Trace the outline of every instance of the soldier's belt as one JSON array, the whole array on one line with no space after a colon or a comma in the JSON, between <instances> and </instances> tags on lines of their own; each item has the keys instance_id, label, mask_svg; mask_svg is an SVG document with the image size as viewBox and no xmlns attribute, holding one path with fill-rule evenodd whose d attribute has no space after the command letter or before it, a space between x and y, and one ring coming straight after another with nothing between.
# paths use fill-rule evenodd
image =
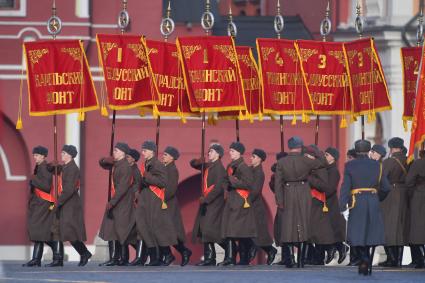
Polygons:
<instances>
[{"instance_id":1,"label":"soldier's belt","mask_svg":"<svg viewBox=\"0 0 425 283\"><path fill-rule=\"evenodd\" d=\"M376 194L378 192L377 189L373 188L359 188L351 191L352 199L352 205L348 208L350 209L354 208L356 203L356 197L354 197L358 194L365 193L369 193Z\"/></svg>"},{"instance_id":2,"label":"soldier's belt","mask_svg":"<svg viewBox=\"0 0 425 283\"><path fill-rule=\"evenodd\" d=\"M307 183L307 180L301 180L299 181L289 181L285 182L285 185L288 186L292 184L303 184Z\"/></svg>"}]
</instances>

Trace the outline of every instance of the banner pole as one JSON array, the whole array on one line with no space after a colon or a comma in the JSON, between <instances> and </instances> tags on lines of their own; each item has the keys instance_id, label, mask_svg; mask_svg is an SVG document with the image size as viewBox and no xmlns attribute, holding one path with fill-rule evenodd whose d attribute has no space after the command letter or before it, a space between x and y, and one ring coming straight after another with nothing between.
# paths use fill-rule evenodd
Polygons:
<instances>
[{"instance_id":1,"label":"banner pole","mask_svg":"<svg viewBox=\"0 0 425 283\"><path fill-rule=\"evenodd\" d=\"M276 33L277 39L281 39L281 32L283 31L284 27L284 20L282 14L281 16L281 11L280 0L277 1L277 7L276 5L277 10L276 15L274 19L274 29ZM280 129L280 148L281 152L285 152L284 139L284 132L283 115L279 115Z\"/></svg>"}]
</instances>

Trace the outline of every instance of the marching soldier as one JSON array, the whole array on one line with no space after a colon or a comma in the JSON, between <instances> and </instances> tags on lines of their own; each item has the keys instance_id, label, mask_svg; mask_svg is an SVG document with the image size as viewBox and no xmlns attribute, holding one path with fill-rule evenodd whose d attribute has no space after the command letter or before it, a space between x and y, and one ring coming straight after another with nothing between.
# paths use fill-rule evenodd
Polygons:
<instances>
[{"instance_id":1,"label":"marching soldier","mask_svg":"<svg viewBox=\"0 0 425 283\"><path fill-rule=\"evenodd\" d=\"M349 149L347 152L346 157L347 155L346 159L347 157L347 162L352 160L356 158L356 153L354 149Z\"/></svg>"},{"instance_id":2,"label":"marching soldier","mask_svg":"<svg viewBox=\"0 0 425 283\"><path fill-rule=\"evenodd\" d=\"M59 244L55 241L55 246L59 246L59 250L54 250L54 260L50 266L63 266L63 242L69 241L73 247L80 255L80 259L79 266L85 266L92 255L88 250L84 243L87 239L84 221L83 208L79 193L80 187L80 171L74 160L78 153L76 147L72 145L64 145L62 149L61 158L64 163L62 166L58 166L59 176L59 196L55 210L56 218L52 230L57 231Z\"/></svg>"},{"instance_id":3,"label":"marching soldier","mask_svg":"<svg viewBox=\"0 0 425 283\"><path fill-rule=\"evenodd\" d=\"M171 214L177 235L177 245L174 245L174 247L180 254L182 258L181 266L185 266L189 263L192 252L184 244L186 240L186 236L181 214L176 194L178 186L179 177L179 173L175 164L175 160L179 158L180 154L178 150L171 146L167 146L164 151L162 160L165 166L167 174L167 185L165 195L165 200L168 206L168 208Z\"/></svg>"},{"instance_id":4,"label":"marching soldier","mask_svg":"<svg viewBox=\"0 0 425 283\"><path fill-rule=\"evenodd\" d=\"M133 181L132 174L132 169L125 156L131 151L127 144L118 142L115 146L113 151L112 182L111 198L106 207L104 216L99 235L104 240L110 242L110 260L100 265L106 266L125 265L128 261L128 239L132 230L134 222L132 204L133 206L133 194L130 189ZM108 157L100 160L101 166L106 169L110 168L111 163Z\"/></svg>"},{"instance_id":5,"label":"marching soldier","mask_svg":"<svg viewBox=\"0 0 425 283\"><path fill-rule=\"evenodd\" d=\"M312 171L307 179L311 187L311 195L312 199L311 210L311 215L310 219L311 223L311 230L310 242L314 243L315 245L313 252L313 257L311 263L314 265L324 265L325 259L325 251L327 251L328 255L326 262L330 262L334 256L331 247L335 242L334 233L332 228L327 199L334 189L329 185L328 178L328 173L326 167L322 167ZM312 146L305 147L305 156L314 160L320 160L324 165L326 161L323 153L319 149Z\"/></svg>"},{"instance_id":6,"label":"marching soldier","mask_svg":"<svg viewBox=\"0 0 425 283\"><path fill-rule=\"evenodd\" d=\"M253 208L249 202L249 198L253 185L253 178L252 171L244 161L242 156L245 151L244 145L239 142L233 142L230 146L230 157L232 161L227 167L228 183L227 190L228 192L223 214L222 227L222 234L224 239L226 239L226 255L224 261L219 264L224 266L229 265L234 265L236 262L236 241L239 241L239 246L240 260L239 265L249 265L249 253L251 238L257 237L257 232Z\"/></svg>"},{"instance_id":7,"label":"marching soldier","mask_svg":"<svg viewBox=\"0 0 425 283\"><path fill-rule=\"evenodd\" d=\"M368 158L368 153L371 148L370 142L365 140L359 140L355 142L355 147L357 158L345 164L343 181L340 194L340 209L344 212L349 204L350 211L348 220L347 239L349 244L356 247L360 253L361 261L359 268L359 274L370 275L372 270L372 261L375 246L384 244L385 240L383 221L379 201L384 199L391 188L386 176L382 174L382 165L378 162ZM372 253L368 252L372 246Z\"/></svg>"},{"instance_id":8,"label":"marching soldier","mask_svg":"<svg viewBox=\"0 0 425 283\"><path fill-rule=\"evenodd\" d=\"M327 168L328 176L328 183L330 187L331 191L327 197L327 204L329 208L329 215L331 219L331 223L334 234L336 245L335 243L334 247L338 252L339 255L338 260L338 264L340 264L345 260L347 253L346 247L344 243L346 238L346 222L344 218L340 213L340 212L337 194L340 178L340 174L336 163L339 158L339 152L336 148L328 147L325 151L325 157L328 164ZM326 262L327 264L330 263L330 258L334 258L332 254Z\"/></svg>"},{"instance_id":9,"label":"marching soldier","mask_svg":"<svg viewBox=\"0 0 425 283\"><path fill-rule=\"evenodd\" d=\"M48 242L52 240L51 235L51 228L54 215L52 211L54 203L54 194L52 184L52 174L47 169L47 164L46 160L48 153L48 149L42 146L37 146L33 148L32 152L36 165L34 169L34 173L31 177L30 184L30 198L28 204L28 214L27 223L29 239L34 242L34 246L32 260L22 265L28 267L37 266L41 266L41 259L43 254L44 242Z\"/></svg>"},{"instance_id":10,"label":"marching soldier","mask_svg":"<svg viewBox=\"0 0 425 283\"><path fill-rule=\"evenodd\" d=\"M221 233L222 215L225 203L224 202L224 191L227 184L226 179L226 172L221 160L224 154L224 150L221 145L216 143L211 145L208 151L208 163L202 164L203 160L192 159L190 163L191 167L200 170L204 169L204 178L202 191L202 195L200 198L200 206L195 221L192 237L194 243L196 238L200 239L204 246L204 258L197 266L216 266L216 258L215 243L221 244L222 240Z\"/></svg>"},{"instance_id":11,"label":"marching soldier","mask_svg":"<svg viewBox=\"0 0 425 283\"><path fill-rule=\"evenodd\" d=\"M298 267L304 267L304 261L307 251L306 246L307 242L310 238L310 234L311 198L310 186L307 182L307 178L311 171L322 166L321 162L316 159L310 159L302 154L303 140L298 137L293 137L288 140L289 155L278 160L275 177L275 194L277 206L279 211L278 230L277 234L279 238L276 240L279 245L285 244L290 246L290 250L295 243L298 247L299 255Z\"/></svg>"},{"instance_id":12,"label":"marching soldier","mask_svg":"<svg viewBox=\"0 0 425 283\"><path fill-rule=\"evenodd\" d=\"M414 264L414 268L425 268L424 261L425 252L424 248L425 242L425 222L423 218L425 211L425 164L424 151L420 151L421 158L414 161L410 167L406 179L406 184L409 190L410 200L409 219L410 219L408 244L410 244L412 252L412 259Z\"/></svg>"},{"instance_id":13,"label":"marching soldier","mask_svg":"<svg viewBox=\"0 0 425 283\"><path fill-rule=\"evenodd\" d=\"M392 188L386 199L381 204L385 230L385 248L387 255L387 260L381 265L388 267L401 267L403 255L403 247L405 244L405 231L407 207L407 189L404 183L407 173L407 157L402 153L402 149L404 146L404 140L400 138L396 137L388 140L388 145L390 149L390 157L383 161L383 172L388 178Z\"/></svg>"},{"instance_id":14,"label":"marching soldier","mask_svg":"<svg viewBox=\"0 0 425 283\"><path fill-rule=\"evenodd\" d=\"M150 260L148 266L169 266L175 259L171 252L170 246L177 245L177 237L173 223L171 213L166 202L167 178L167 174L165 166L156 157L157 148L155 143L151 141L145 141L142 145L142 154L145 161L140 170L142 174L141 192L139 197L137 215L141 219L143 228L142 237L148 247Z\"/></svg>"},{"instance_id":15,"label":"marching soldier","mask_svg":"<svg viewBox=\"0 0 425 283\"><path fill-rule=\"evenodd\" d=\"M261 247L267 254L267 264L270 265L273 263L277 250L272 246L273 242L268 230L268 225L266 208L264 202L262 195L262 191L264 183L265 177L263 169L262 164L265 160L267 156L265 151L261 149L254 149L252 153L251 160L251 165L253 173L254 181L251 192L249 196L250 201L254 210L255 219L257 230L257 237L253 239L253 244L251 250L253 251L250 255L250 262L255 256L257 247Z\"/></svg>"}]
</instances>

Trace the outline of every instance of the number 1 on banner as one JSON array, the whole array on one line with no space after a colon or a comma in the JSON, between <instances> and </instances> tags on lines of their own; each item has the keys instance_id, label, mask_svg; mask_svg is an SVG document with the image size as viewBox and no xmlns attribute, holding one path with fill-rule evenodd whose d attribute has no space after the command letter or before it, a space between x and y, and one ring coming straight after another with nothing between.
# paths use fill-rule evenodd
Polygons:
<instances>
[{"instance_id":1,"label":"number 1 on banner","mask_svg":"<svg viewBox=\"0 0 425 283\"><path fill-rule=\"evenodd\" d=\"M118 48L117 58L117 62L121 63L122 61L122 48Z\"/></svg>"}]
</instances>

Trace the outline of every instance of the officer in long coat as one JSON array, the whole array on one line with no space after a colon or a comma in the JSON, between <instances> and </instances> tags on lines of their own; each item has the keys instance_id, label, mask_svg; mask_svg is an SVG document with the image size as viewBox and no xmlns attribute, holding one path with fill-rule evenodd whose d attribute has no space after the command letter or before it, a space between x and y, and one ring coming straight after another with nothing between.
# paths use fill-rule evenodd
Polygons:
<instances>
[{"instance_id":1,"label":"officer in long coat","mask_svg":"<svg viewBox=\"0 0 425 283\"><path fill-rule=\"evenodd\" d=\"M304 259L308 251L306 247L311 235L310 229L311 203L312 201L310 189L307 179L312 170L324 166L319 159L311 159L302 155L303 140L298 137L293 137L288 140L289 155L278 160L275 178L275 193L276 201L279 211L278 229L277 236L280 237L276 239L278 245L286 244L291 246L297 244L299 252L298 263L298 267L304 267Z\"/></svg>"},{"instance_id":2,"label":"officer in long coat","mask_svg":"<svg viewBox=\"0 0 425 283\"><path fill-rule=\"evenodd\" d=\"M388 178L392 188L386 199L381 204L385 230L385 246L387 254L387 260L382 266L394 267L396 266L401 267L403 255L403 247L406 243L405 234L405 230L408 199L407 198L407 188L404 183L407 173L407 157L401 152L404 145L404 140L400 138L396 137L391 139L387 142L390 149L390 157L383 161L383 167L384 173Z\"/></svg>"},{"instance_id":3,"label":"officer in long coat","mask_svg":"<svg viewBox=\"0 0 425 283\"><path fill-rule=\"evenodd\" d=\"M52 240L51 229L54 213L52 212L54 200L53 196L52 175L47 169L47 164L46 160L48 153L48 149L42 146L37 146L33 148L32 152L36 165L30 180L30 198L28 202L27 229L28 228L29 239L34 242L34 246L32 258L31 260L23 265L28 267L37 266L41 266L41 259L43 254L44 242L49 242Z\"/></svg>"},{"instance_id":4,"label":"officer in long coat","mask_svg":"<svg viewBox=\"0 0 425 283\"><path fill-rule=\"evenodd\" d=\"M251 239L257 237L257 232L254 214L254 210L249 202L249 197L253 187L253 178L252 171L244 161L242 156L245 151L244 145L239 142L233 142L230 146L229 154L232 161L227 167L228 182L227 191L228 191L223 214L222 227L222 235L226 242L226 251L225 260L218 265L233 265L236 261L236 252L235 248L237 240L239 243L240 265L249 265L249 251Z\"/></svg>"},{"instance_id":5,"label":"officer in long coat","mask_svg":"<svg viewBox=\"0 0 425 283\"><path fill-rule=\"evenodd\" d=\"M412 253L416 255L412 256L415 268L425 268L424 261L425 252L424 248L425 242L425 222L423 218L425 214L425 159L422 155L421 158L414 160L409 169L406 179L406 185L408 186L410 199L409 219L410 221L408 239L407 240L411 247ZM423 150L420 155L424 154Z\"/></svg>"},{"instance_id":6,"label":"officer in long coat","mask_svg":"<svg viewBox=\"0 0 425 283\"><path fill-rule=\"evenodd\" d=\"M110 260L100 265L109 266L119 265L123 250L127 248L128 242L127 242L133 227L134 220L133 207L133 194L130 189L133 181L132 174L132 170L126 158L130 150L127 144L119 142L115 146L113 151L112 182L111 198L107 203L104 216L99 234L100 238L109 242L110 254ZM104 169L109 169L111 164L109 158L104 158L100 160L100 164ZM128 260L128 256L124 254L124 260Z\"/></svg>"},{"instance_id":7,"label":"officer in long coat","mask_svg":"<svg viewBox=\"0 0 425 283\"><path fill-rule=\"evenodd\" d=\"M78 266L85 266L92 255L88 250L84 243L87 240L84 219L82 202L79 194L80 186L80 171L74 160L74 159L78 153L76 147L72 145L64 145L62 149L61 158L64 163L63 165L59 167L59 189L59 196L55 212L58 220L56 223L58 225L57 229L59 233L59 239L62 246L58 252L56 264L59 266L63 265L63 242L68 240L81 257ZM54 261L52 265L56 262Z\"/></svg>"},{"instance_id":8,"label":"officer in long coat","mask_svg":"<svg viewBox=\"0 0 425 283\"><path fill-rule=\"evenodd\" d=\"M208 151L208 158L209 162L202 164L204 160L194 159L190 161L190 166L198 170L204 170L203 174L204 178L202 192L200 199L200 206L196 217L192 234L192 239L194 243L198 237L203 244L204 248L204 259L196 265L199 266L216 266L216 258L215 243L221 244L223 239L221 233L222 216L225 204L224 197L224 192L227 185L226 172L221 160L224 154L224 150L222 146L218 144L212 144Z\"/></svg>"},{"instance_id":9,"label":"officer in long coat","mask_svg":"<svg viewBox=\"0 0 425 283\"><path fill-rule=\"evenodd\" d=\"M140 222L140 227L142 227L142 238L145 242L149 250L149 254L150 260L148 266L170 265L175 259L171 252L170 246L177 245L177 236L174 225L172 221L172 214L165 199L167 187L167 173L164 164L156 158L157 147L155 143L151 141L145 141L142 145L142 154L144 158L144 163L141 170L142 176L142 190L139 197L137 211L138 218Z\"/></svg>"},{"instance_id":10,"label":"officer in long coat","mask_svg":"<svg viewBox=\"0 0 425 283\"><path fill-rule=\"evenodd\" d=\"M272 245L273 241L268 230L268 223L266 207L262 196L262 192L265 176L263 169L262 164L266 159L267 155L264 150L257 148L253 150L251 158L251 164L254 181L252 190L249 196L249 199L254 209L254 213L257 230L257 237L253 239L253 244L251 248L250 259L251 261L255 256L257 247L259 247L265 251L267 255L267 264L270 265L273 263L277 250Z\"/></svg>"},{"instance_id":11,"label":"officer in long coat","mask_svg":"<svg viewBox=\"0 0 425 283\"><path fill-rule=\"evenodd\" d=\"M359 140L355 142L355 147L357 158L346 163L344 171L344 177L340 193L340 210L344 211L349 208L350 210L348 221L347 238L349 244L356 247L360 253L361 257L361 262L359 266L359 273L366 275L371 274L373 251L371 256L369 249L385 243L384 227L380 204L380 200L384 199L391 189L388 179L382 172L382 165L378 162L368 158L368 153L371 148L370 142L365 140Z\"/></svg>"},{"instance_id":12,"label":"officer in long coat","mask_svg":"<svg viewBox=\"0 0 425 283\"><path fill-rule=\"evenodd\" d=\"M171 214L173 223L177 234L177 245L174 245L174 247L180 254L182 259L181 266L187 265L193 252L185 246L186 236L178 200L176 196L178 185L179 177L179 173L176 166L175 161L180 157L180 153L176 148L171 146L167 146L164 151L162 158L162 162L164 163L167 174L167 185L165 195L165 200L167 204Z\"/></svg>"}]
</instances>

